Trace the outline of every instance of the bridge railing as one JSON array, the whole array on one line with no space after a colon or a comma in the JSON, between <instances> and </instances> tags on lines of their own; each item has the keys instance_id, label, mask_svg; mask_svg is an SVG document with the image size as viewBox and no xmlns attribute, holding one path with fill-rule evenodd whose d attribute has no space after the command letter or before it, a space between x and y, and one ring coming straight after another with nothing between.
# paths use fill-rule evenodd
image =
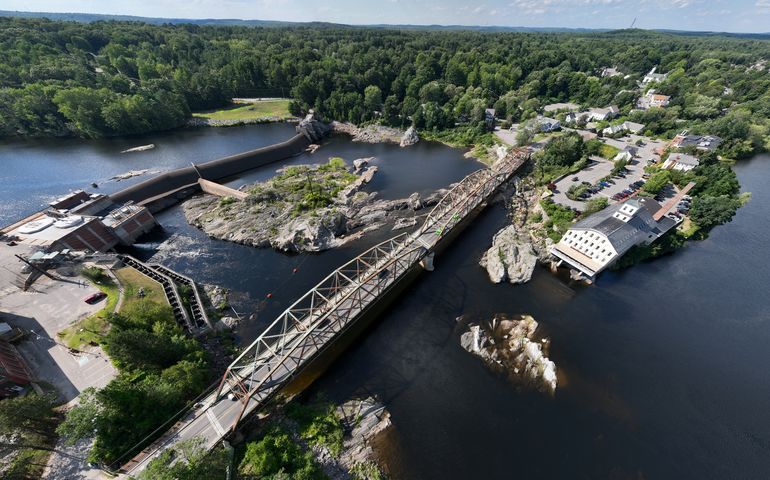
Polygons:
<instances>
[{"instance_id":1,"label":"bridge railing","mask_svg":"<svg viewBox=\"0 0 770 480\"><path fill-rule=\"evenodd\" d=\"M373 288L377 290L410 266L411 257L423 253L421 248L408 248L406 234L402 234L375 246L338 268L283 312L228 368L217 392L217 398L221 398L225 391L231 392L243 402L245 409L249 402L289 358L301 359L305 352L297 350L305 339L310 341L307 345L317 349L321 346L317 333L321 331L335 331L334 324L340 325L349 321L354 312L363 308L364 298L371 294L377 295L379 291L372 291L364 284L376 275L381 275ZM387 266L395 263L396 267L388 270ZM346 305L340 305L343 300L349 301Z\"/></svg>"}]
</instances>

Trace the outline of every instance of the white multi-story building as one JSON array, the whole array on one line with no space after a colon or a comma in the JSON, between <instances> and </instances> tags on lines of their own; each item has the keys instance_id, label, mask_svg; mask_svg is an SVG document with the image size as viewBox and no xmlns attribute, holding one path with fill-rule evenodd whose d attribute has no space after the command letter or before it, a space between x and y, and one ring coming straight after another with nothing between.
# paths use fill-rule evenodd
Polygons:
<instances>
[{"instance_id":1,"label":"white multi-story building","mask_svg":"<svg viewBox=\"0 0 770 480\"><path fill-rule=\"evenodd\" d=\"M677 221L667 216L661 215L661 205L654 200L645 198L636 198L610 206L578 222L566 232L559 242L551 249L550 253L591 279L608 267L635 245L643 245L651 243L677 224Z\"/></svg>"}]
</instances>

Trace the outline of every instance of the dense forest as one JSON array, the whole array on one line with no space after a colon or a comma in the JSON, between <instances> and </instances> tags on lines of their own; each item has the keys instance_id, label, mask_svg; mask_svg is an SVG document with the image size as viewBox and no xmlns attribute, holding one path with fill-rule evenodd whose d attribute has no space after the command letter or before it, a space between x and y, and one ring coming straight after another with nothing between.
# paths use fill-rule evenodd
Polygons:
<instances>
[{"instance_id":1,"label":"dense forest","mask_svg":"<svg viewBox=\"0 0 770 480\"><path fill-rule=\"evenodd\" d=\"M326 118L360 123L373 121L400 126L413 123L420 129L443 130L462 124L476 125L487 107L496 107L499 118L514 122L532 117L546 103L569 100L587 106L619 105L623 113L629 113L638 95L638 82L653 66L670 75L656 89L673 97L670 107L651 109L632 118L648 125L648 133L669 137L685 126L695 132L719 135L727 140L722 149L735 159L766 148L770 142L770 75L764 64L770 57L769 41L717 36L688 36L633 30L599 33L507 33L414 31L325 26L258 28L228 26L162 25L110 21L86 24L35 19L0 18L0 135L50 136L71 135L86 137L133 134L178 127L188 119L191 111L224 106L231 97L281 95L293 97L292 111L298 114L312 107ZM616 67L623 75L601 78L603 67Z\"/></svg>"}]
</instances>

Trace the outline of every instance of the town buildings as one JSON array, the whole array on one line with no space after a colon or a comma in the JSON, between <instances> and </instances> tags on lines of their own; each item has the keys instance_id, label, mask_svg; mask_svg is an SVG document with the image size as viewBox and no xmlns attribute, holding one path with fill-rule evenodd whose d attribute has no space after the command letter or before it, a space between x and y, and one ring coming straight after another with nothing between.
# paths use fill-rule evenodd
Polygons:
<instances>
[{"instance_id":1,"label":"town buildings","mask_svg":"<svg viewBox=\"0 0 770 480\"><path fill-rule=\"evenodd\" d=\"M665 81L667 78L667 74L656 73L657 66L651 69L644 77L641 84L657 83Z\"/></svg>"},{"instance_id":2,"label":"town buildings","mask_svg":"<svg viewBox=\"0 0 770 480\"><path fill-rule=\"evenodd\" d=\"M688 154L678 153L671 153L664 163L662 164L662 168L667 169L683 171L688 171L697 167L700 163L697 157Z\"/></svg>"},{"instance_id":3,"label":"town buildings","mask_svg":"<svg viewBox=\"0 0 770 480\"><path fill-rule=\"evenodd\" d=\"M608 126L601 132L605 135L612 135L621 133L630 132L635 134L639 133L644 129L645 125L628 121L626 121L620 124Z\"/></svg>"},{"instance_id":4,"label":"town buildings","mask_svg":"<svg viewBox=\"0 0 770 480\"><path fill-rule=\"evenodd\" d=\"M635 198L610 206L574 224L550 251L562 263L566 263L589 278L593 278L616 261L635 245L649 245L677 224L677 220L665 215L661 215L661 205L653 199L643 198Z\"/></svg>"},{"instance_id":5,"label":"town buildings","mask_svg":"<svg viewBox=\"0 0 770 480\"><path fill-rule=\"evenodd\" d=\"M658 94L655 89L651 89L644 95L638 99L637 104L637 108L644 110L654 107L658 107L660 108L668 106L670 102L671 97L666 95Z\"/></svg>"},{"instance_id":6,"label":"town buildings","mask_svg":"<svg viewBox=\"0 0 770 480\"><path fill-rule=\"evenodd\" d=\"M722 142L721 137L706 135L707 136L695 135L689 135L687 129L676 136L674 138L669 144L671 148L678 149L684 148L689 146L693 146L697 149L703 151L715 151Z\"/></svg>"}]
</instances>

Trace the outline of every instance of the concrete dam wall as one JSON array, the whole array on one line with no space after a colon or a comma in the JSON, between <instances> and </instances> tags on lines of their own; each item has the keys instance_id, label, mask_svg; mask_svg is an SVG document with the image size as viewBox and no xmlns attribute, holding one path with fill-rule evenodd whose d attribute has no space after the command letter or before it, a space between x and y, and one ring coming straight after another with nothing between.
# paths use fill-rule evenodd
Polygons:
<instances>
[{"instance_id":1,"label":"concrete dam wall","mask_svg":"<svg viewBox=\"0 0 770 480\"><path fill-rule=\"evenodd\" d=\"M284 142L256 149L189 167L182 168L166 172L110 195L110 199L116 204L120 204L130 201L139 203L152 198L161 197L165 194L179 190L187 186L196 185L200 174L204 179L214 181L233 176L248 170L259 167L299 154L307 148L310 142L306 135L300 133Z\"/></svg>"}]
</instances>

